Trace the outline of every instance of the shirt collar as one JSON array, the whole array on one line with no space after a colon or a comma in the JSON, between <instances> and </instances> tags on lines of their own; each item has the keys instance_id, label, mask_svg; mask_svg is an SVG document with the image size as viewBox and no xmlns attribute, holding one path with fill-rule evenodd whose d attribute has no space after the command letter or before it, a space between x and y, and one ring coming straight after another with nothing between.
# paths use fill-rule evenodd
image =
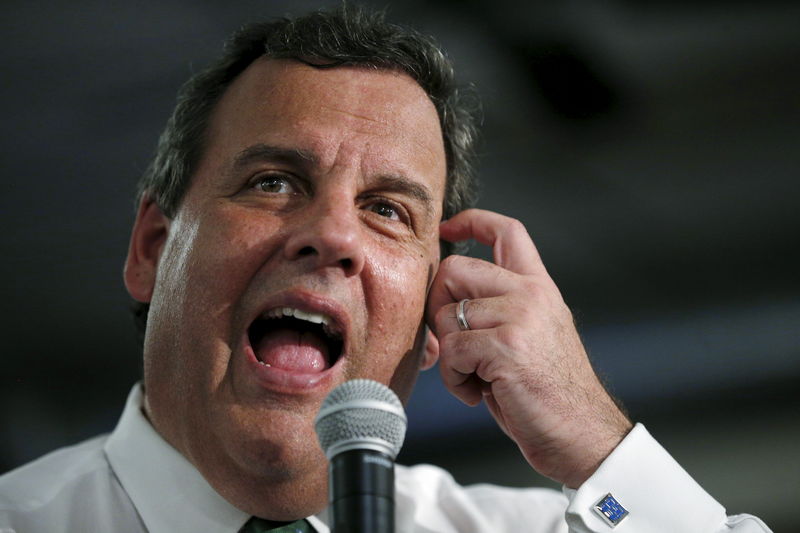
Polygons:
<instances>
[{"instance_id":1,"label":"shirt collar","mask_svg":"<svg viewBox=\"0 0 800 533\"><path fill-rule=\"evenodd\" d=\"M129 395L121 419L105 445L105 453L114 472L136 508L148 531L156 532L167 531L177 533L202 531L206 533L228 533L237 532L249 518L247 514L231 505L214 490L190 462L186 459L157 433L142 413L143 394L140 384L136 384Z\"/></svg>"},{"instance_id":2,"label":"shirt collar","mask_svg":"<svg viewBox=\"0 0 800 533\"><path fill-rule=\"evenodd\" d=\"M231 533L238 532L251 516L236 508L219 495L192 464L158 434L143 414L143 394L141 384L137 383L130 392L123 413L117 426L106 442L104 450L112 469L132 501L147 530L153 532L190 533ZM306 519L320 533L328 533L328 528L320 518L312 516Z\"/></svg>"}]
</instances>

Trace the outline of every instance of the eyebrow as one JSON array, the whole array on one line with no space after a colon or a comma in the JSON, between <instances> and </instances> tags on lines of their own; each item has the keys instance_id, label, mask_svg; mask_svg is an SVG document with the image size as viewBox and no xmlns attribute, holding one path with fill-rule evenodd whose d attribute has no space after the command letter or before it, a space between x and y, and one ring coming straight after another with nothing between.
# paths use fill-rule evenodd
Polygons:
<instances>
[{"instance_id":1,"label":"eyebrow","mask_svg":"<svg viewBox=\"0 0 800 533\"><path fill-rule=\"evenodd\" d=\"M257 144L246 148L237 154L234 159L232 167L234 171L240 170L255 162L266 161L278 161L302 167L306 167L318 163L318 158L314 153L304 150L293 148L286 148L263 144Z\"/></svg>"},{"instance_id":2,"label":"eyebrow","mask_svg":"<svg viewBox=\"0 0 800 533\"><path fill-rule=\"evenodd\" d=\"M238 153L234 159L232 167L234 171L240 171L253 163L265 161L278 161L303 168L314 166L319 163L319 157L313 152L296 148L288 148L260 143L248 147ZM433 201L431 193L427 187L406 177L398 175L381 175L370 181L370 188L383 190L409 196L424 204L425 209L429 211L433 210Z\"/></svg>"},{"instance_id":3,"label":"eyebrow","mask_svg":"<svg viewBox=\"0 0 800 533\"><path fill-rule=\"evenodd\" d=\"M432 197L427 187L419 183L402 176L390 175L382 175L371 181L371 188L373 188L406 195L414 198L425 205L426 210L431 210L433 205Z\"/></svg>"}]
</instances>

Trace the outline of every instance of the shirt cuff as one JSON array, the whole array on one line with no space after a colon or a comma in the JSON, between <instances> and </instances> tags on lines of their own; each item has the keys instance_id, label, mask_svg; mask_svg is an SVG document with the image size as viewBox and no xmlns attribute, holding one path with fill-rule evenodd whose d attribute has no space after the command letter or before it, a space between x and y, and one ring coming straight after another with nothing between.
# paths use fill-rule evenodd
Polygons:
<instances>
[{"instance_id":1,"label":"shirt cuff","mask_svg":"<svg viewBox=\"0 0 800 533\"><path fill-rule=\"evenodd\" d=\"M725 509L698 485L641 424L637 424L602 463L595 473L576 490L564 487L563 492L571 500L566 512L566 519L571 531L578 533L636 532L641 533L672 533L680 531L707 532L718 531L726 520ZM628 514L614 527L594 507L610 495ZM622 513L622 509L614 508L608 513L617 519Z\"/></svg>"}]
</instances>

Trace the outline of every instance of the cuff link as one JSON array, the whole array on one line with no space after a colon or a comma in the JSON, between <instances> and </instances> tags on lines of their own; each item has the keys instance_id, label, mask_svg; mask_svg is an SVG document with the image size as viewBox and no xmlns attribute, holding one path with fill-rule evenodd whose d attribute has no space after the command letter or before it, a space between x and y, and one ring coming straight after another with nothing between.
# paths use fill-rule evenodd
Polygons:
<instances>
[{"instance_id":1,"label":"cuff link","mask_svg":"<svg viewBox=\"0 0 800 533\"><path fill-rule=\"evenodd\" d=\"M593 508L598 515L602 517L607 524L612 528L616 527L621 522L629 515L629 512L609 493L596 503Z\"/></svg>"}]
</instances>

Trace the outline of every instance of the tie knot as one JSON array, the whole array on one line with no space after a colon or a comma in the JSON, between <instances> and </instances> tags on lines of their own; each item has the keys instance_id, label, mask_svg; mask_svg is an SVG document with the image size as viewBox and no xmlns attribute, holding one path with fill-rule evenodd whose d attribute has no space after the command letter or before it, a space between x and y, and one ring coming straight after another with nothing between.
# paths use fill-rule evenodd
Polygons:
<instances>
[{"instance_id":1,"label":"tie knot","mask_svg":"<svg viewBox=\"0 0 800 533\"><path fill-rule=\"evenodd\" d=\"M240 529L239 533L314 533L314 531L306 520L302 519L291 523L270 521L254 516Z\"/></svg>"}]
</instances>

